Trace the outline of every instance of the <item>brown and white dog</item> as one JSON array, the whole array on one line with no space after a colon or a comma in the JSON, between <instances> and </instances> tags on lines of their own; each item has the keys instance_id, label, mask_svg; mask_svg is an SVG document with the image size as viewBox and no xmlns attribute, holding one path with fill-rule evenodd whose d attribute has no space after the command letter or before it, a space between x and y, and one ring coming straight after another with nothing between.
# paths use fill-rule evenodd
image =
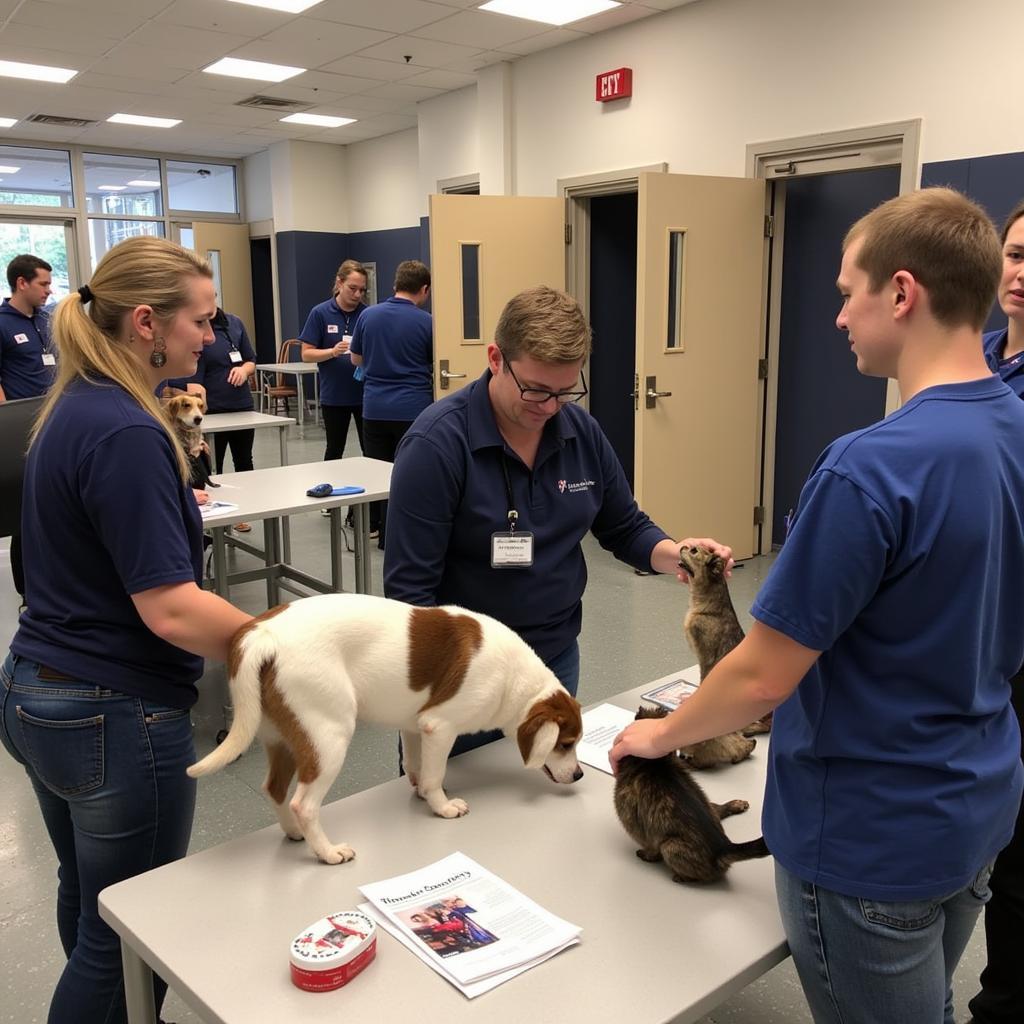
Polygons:
<instances>
[{"instance_id":1,"label":"brown and white dog","mask_svg":"<svg viewBox=\"0 0 1024 1024\"><path fill-rule=\"evenodd\" d=\"M206 401L200 396L165 388L162 406L188 457L190 472L190 483L193 488L202 489L221 486L212 480L212 468L209 446L202 436L201 427L206 411Z\"/></svg>"},{"instance_id":2,"label":"brown and white dog","mask_svg":"<svg viewBox=\"0 0 1024 1024\"><path fill-rule=\"evenodd\" d=\"M268 773L263 788L273 803L283 830L291 839L305 838L321 861L337 864L355 857L350 845L331 843L318 822L321 802L341 769L358 719L400 729L408 778L435 814L449 819L466 814L466 802L447 796L443 788L447 759L458 735L497 728L516 739L525 767L542 769L554 783L573 783L583 776L574 750L582 732L580 707L530 647L510 629L490 617L453 606L423 608L369 595L330 594L303 599L272 609L240 629L231 641L228 662L234 718L225 742L187 771L193 778L221 769L243 753L258 734L267 749ZM295 772L299 783L289 803L286 795Z\"/></svg>"}]
</instances>

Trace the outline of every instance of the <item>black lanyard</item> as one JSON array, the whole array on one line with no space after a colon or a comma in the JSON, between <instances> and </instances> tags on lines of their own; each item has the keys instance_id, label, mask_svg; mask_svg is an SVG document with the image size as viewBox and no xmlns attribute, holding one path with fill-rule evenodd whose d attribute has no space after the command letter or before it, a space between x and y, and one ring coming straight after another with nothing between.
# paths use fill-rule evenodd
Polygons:
<instances>
[{"instance_id":1,"label":"black lanyard","mask_svg":"<svg viewBox=\"0 0 1024 1024\"><path fill-rule=\"evenodd\" d=\"M514 533L515 528L518 517L518 513L515 508L507 457L503 448L501 454L502 467L506 489L508 510L507 515L510 535Z\"/></svg>"}]
</instances>

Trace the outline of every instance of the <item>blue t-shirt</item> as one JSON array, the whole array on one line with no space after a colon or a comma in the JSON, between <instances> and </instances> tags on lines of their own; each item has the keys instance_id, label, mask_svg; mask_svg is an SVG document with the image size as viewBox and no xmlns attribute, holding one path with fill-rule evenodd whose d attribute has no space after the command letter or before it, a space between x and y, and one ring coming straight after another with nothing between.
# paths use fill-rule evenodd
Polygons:
<instances>
[{"instance_id":1,"label":"blue t-shirt","mask_svg":"<svg viewBox=\"0 0 1024 1024\"><path fill-rule=\"evenodd\" d=\"M54 378L55 366L43 361L54 356L55 350L51 343L49 315L38 309L33 317L27 317L12 305L6 298L0 306L0 385L7 399L19 399L41 396L48 390Z\"/></svg>"},{"instance_id":2,"label":"blue t-shirt","mask_svg":"<svg viewBox=\"0 0 1024 1024\"><path fill-rule=\"evenodd\" d=\"M976 381L927 388L881 422L834 441L820 458L803 490L790 534L752 608L755 619L822 654L795 692L774 714L763 824L768 849L785 868L806 881L855 897L892 901L936 898L962 889L1011 838L1022 791L1020 737L1007 682L1024 660L1024 633L1020 628L1024 583L1024 403L996 376Z\"/></svg>"},{"instance_id":3,"label":"blue t-shirt","mask_svg":"<svg viewBox=\"0 0 1024 1024\"><path fill-rule=\"evenodd\" d=\"M299 340L321 349L333 348L345 336L352 336L361 315L367 308L363 303L350 312L343 311L334 298L313 307L299 336ZM353 377L355 369L347 355L319 362L320 392L320 403L325 406L347 406L362 407L363 383Z\"/></svg>"},{"instance_id":4,"label":"blue t-shirt","mask_svg":"<svg viewBox=\"0 0 1024 1024\"><path fill-rule=\"evenodd\" d=\"M983 346L985 359L990 369L1001 377L1015 392L1019 397L1024 398L1024 353L1018 353L1008 359L1003 358L1009 329L1003 329L983 334Z\"/></svg>"},{"instance_id":5,"label":"blue t-shirt","mask_svg":"<svg viewBox=\"0 0 1024 1024\"><path fill-rule=\"evenodd\" d=\"M364 373L363 414L368 419L411 422L433 402L432 373L433 362L432 317L409 300L393 296L369 309L359 320L352 339L351 352L363 356Z\"/></svg>"},{"instance_id":6,"label":"blue t-shirt","mask_svg":"<svg viewBox=\"0 0 1024 1024\"><path fill-rule=\"evenodd\" d=\"M227 382L230 370L247 362L256 362L256 356L242 321L233 314L225 313L226 322L213 322L214 342L204 348L198 363L196 374L191 377L165 381L165 385L184 389L188 383L196 383L205 387L208 412L213 413L248 411L254 408L252 392L248 382L237 387Z\"/></svg>"},{"instance_id":7,"label":"blue t-shirt","mask_svg":"<svg viewBox=\"0 0 1024 1024\"><path fill-rule=\"evenodd\" d=\"M545 661L564 652L579 634L587 572L581 541L590 530L605 549L637 568L650 569L651 551L667 535L639 510L614 450L594 419L577 405L566 405L546 423L532 470L503 441L489 400L489 370L473 384L432 405L415 420L397 450L390 490L384 568L384 595L418 605L457 604L497 618L521 635ZM491 568L491 535L508 530L508 501L503 463L507 469L518 518L516 532L534 534L534 564L528 568L497 569Z\"/></svg>"},{"instance_id":8,"label":"blue t-shirt","mask_svg":"<svg viewBox=\"0 0 1024 1024\"><path fill-rule=\"evenodd\" d=\"M78 380L61 396L27 455L22 515L22 533L28 605L11 646L16 654L101 686L178 708L190 708L197 698L196 680L202 675L203 660L160 639L145 626L129 596L163 585L202 581L202 524L192 492L182 481L168 436L121 388L109 381L89 382Z\"/></svg>"}]
</instances>

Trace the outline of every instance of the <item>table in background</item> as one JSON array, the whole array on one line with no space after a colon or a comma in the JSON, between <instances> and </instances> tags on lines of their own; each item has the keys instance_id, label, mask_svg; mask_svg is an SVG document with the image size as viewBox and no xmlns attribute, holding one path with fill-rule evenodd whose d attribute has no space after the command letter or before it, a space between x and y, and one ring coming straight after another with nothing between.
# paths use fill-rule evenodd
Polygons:
<instances>
[{"instance_id":1,"label":"table in background","mask_svg":"<svg viewBox=\"0 0 1024 1024\"><path fill-rule=\"evenodd\" d=\"M262 413L266 384L266 373L295 375L297 384L298 416L298 437L304 437L305 400L304 391L304 377L308 374L318 375L318 364L297 361L284 363L266 363L256 364L256 369L261 375L259 389L260 409ZM314 376L314 422L319 425L319 401L318 376Z\"/></svg>"},{"instance_id":2,"label":"table in background","mask_svg":"<svg viewBox=\"0 0 1024 1024\"><path fill-rule=\"evenodd\" d=\"M250 410L246 411L208 414L204 417L201 430L204 435L241 430L279 428L280 465L288 464L286 438L288 426L296 424L296 419L278 416Z\"/></svg>"},{"instance_id":3,"label":"table in background","mask_svg":"<svg viewBox=\"0 0 1024 1024\"><path fill-rule=\"evenodd\" d=\"M450 1024L569 1024L612 1021L646 1024L694 1022L789 955L776 905L772 858L736 864L722 882L706 886L674 884L666 866L642 863L616 817L612 803L613 778L590 767L575 786L554 786L540 771L525 772L514 741L507 739L451 760L445 790L468 800L470 815L453 821L435 817L400 778L324 807L321 820L333 840L350 842L358 856L347 865L328 866L317 862L306 844L288 841L276 825L112 886L99 895L100 915L122 938L130 1024L153 1024L151 966L210 1024L416 1020L428 1017ZM294 987L289 979L288 946L301 929L324 915L362 902L357 886L420 868L456 850L462 851L557 915L582 927L581 943L474 1000L469 1000L382 930L376 962L349 985L332 993L311 994ZM750 811L726 821L726 830L737 842L758 835L767 755L763 740L752 758L738 765L699 774L711 800L749 799ZM611 702L635 710L641 692L673 677L612 697Z\"/></svg>"}]
</instances>

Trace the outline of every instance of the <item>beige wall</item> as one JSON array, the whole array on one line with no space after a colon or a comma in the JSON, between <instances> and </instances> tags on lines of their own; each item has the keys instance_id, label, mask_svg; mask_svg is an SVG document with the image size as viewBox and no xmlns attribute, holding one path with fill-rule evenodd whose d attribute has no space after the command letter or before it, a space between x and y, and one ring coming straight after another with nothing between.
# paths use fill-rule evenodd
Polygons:
<instances>
[{"instance_id":1,"label":"beige wall","mask_svg":"<svg viewBox=\"0 0 1024 1024\"><path fill-rule=\"evenodd\" d=\"M417 182L418 153L417 132L415 128L347 146L348 174L347 200L349 231L380 230L418 225L420 205Z\"/></svg>"}]
</instances>

